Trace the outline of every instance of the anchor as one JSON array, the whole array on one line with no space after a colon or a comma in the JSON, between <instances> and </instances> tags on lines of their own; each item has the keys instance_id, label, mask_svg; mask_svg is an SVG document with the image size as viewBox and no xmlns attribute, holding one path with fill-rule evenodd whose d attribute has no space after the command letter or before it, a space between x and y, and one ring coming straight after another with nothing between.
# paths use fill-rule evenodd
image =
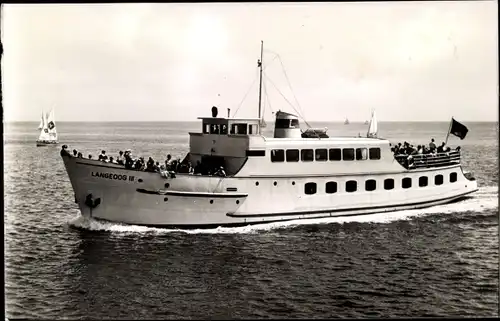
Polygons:
<instances>
[{"instance_id":1,"label":"anchor","mask_svg":"<svg viewBox=\"0 0 500 321\"><path fill-rule=\"evenodd\" d=\"M86 196L85 205L87 205L90 209L90 216L92 216L92 209L97 207L101 202L101 198L98 198L94 200L93 197L92 193L91 193Z\"/></svg>"}]
</instances>

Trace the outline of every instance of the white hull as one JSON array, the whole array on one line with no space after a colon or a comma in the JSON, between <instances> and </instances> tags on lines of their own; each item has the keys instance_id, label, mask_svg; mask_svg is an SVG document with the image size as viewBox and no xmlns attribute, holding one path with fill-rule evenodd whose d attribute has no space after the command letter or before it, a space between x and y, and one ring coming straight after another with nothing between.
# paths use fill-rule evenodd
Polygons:
<instances>
[{"instance_id":1,"label":"white hull","mask_svg":"<svg viewBox=\"0 0 500 321\"><path fill-rule=\"evenodd\" d=\"M71 157L63 157L66 168L82 215L115 222L152 226L171 226L186 227L243 225L276 221L368 214L426 207L447 203L477 191L477 182L465 177L459 165L410 171L402 170L389 173L321 175L305 177L250 177L217 177L179 174L174 178L165 178L156 173L128 170L121 166L98 161ZM304 185L309 182L315 182L318 187L317 193L313 195L304 195ZM359 191L351 193L345 191L345 183L349 180L358 180ZM379 188L370 192L364 190L364 180L375 179ZM330 181L337 181L338 191L332 194L325 193L325 184ZM413 188L403 189L400 182L403 177L412 177ZM394 190L384 190L383 181L387 177L395 180ZM429 185L425 187L418 187L418 178L425 175L429 177ZM93 200L99 199L100 203L93 208L84 202L90 193ZM444 183L438 186L434 185L434 176L439 174L444 175ZM448 176L452 172L457 173L457 182L450 183Z\"/></svg>"}]
</instances>

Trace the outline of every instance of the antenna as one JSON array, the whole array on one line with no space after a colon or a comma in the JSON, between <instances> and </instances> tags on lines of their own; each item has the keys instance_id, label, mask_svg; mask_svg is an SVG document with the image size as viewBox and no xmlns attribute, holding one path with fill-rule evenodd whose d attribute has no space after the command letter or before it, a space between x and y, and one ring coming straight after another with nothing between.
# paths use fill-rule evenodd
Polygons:
<instances>
[{"instance_id":1,"label":"antenna","mask_svg":"<svg viewBox=\"0 0 500 321\"><path fill-rule=\"evenodd\" d=\"M263 42L261 39L261 53L260 60L258 60L258 66L260 69L260 74L259 93L258 109L259 127L259 134L261 133L260 122L261 124L260 118L261 120L261 108L262 80L262 75L263 67L262 69L263 50Z\"/></svg>"}]
</instances>

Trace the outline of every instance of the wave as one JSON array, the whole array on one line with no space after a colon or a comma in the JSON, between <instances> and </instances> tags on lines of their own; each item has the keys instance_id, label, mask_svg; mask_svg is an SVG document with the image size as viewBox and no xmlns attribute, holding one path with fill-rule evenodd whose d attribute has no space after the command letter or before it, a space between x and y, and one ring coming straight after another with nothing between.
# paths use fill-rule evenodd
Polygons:
<instances>
[{"instance_id":1,"label":"wave","mask_svg":"<svg viewBox=\"0 0 500 321\"><path fill-rule=\"evenodd\" d=\"M103 231L115 233L136 234L156 234L175 233L198 234L232 234L239 233L243 234L263 232L276 229L280 229L302 225L327 224L335 223L340 224L356 222L361 223L388 223L400 220L409 220L418 217L435 214L448 214L468 212L476 212L476 213L498 208L498 186L488 186L481 188L471 197L458 202L421 209L397 211L384 213L369 214L345 217L334 217L314 219L296 220L281 222L266 223L239 227L221 227L210 229L178 229L156 228L142 226L100 221L80 215L78 210L77 216L70 221L68 225L75 228L91 231Z\"/></svg>"}]
</instances>

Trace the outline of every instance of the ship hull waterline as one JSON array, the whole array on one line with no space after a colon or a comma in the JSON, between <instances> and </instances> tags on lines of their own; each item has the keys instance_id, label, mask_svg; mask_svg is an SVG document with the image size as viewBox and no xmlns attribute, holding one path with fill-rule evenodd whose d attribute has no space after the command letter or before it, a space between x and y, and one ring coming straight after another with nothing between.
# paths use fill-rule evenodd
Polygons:
<instances>
[{"instance_id":1,"label":"ship hull waterline","mask_svg":"<svg viewBox=\"0 0 500 321\"><path fill-rule=\"evenodd\" d=\"M410 191L400 189L383 198L375 192L344 193L340 191L330 195L301 195L301 186L314 178L294 177L289 187L299 187L294 190L282 186L281 193L276 185L283 186L287 183L285 179L274 185L276 178L228 177L218 177L178 174L173 178L166 178L157 173L129 170L119 165L80 158L62 157L75 194L75 200L83 216L115 223L157 227L192 228L227 226L237 226L304 219L311 219L372 214L424 208L448 203L460 200L478 190L476 181L465 178L460 165L441 169L443 173L453 171L459 175L456 183L433 187L415 189L412 195ZM322 180L348 179L332 175ZM400 176L418 175L422 174L404 172ZM380 193L389 193L381 189ZM257 187L256 180L260 181Z\"/></svg>"}]
</instances>

